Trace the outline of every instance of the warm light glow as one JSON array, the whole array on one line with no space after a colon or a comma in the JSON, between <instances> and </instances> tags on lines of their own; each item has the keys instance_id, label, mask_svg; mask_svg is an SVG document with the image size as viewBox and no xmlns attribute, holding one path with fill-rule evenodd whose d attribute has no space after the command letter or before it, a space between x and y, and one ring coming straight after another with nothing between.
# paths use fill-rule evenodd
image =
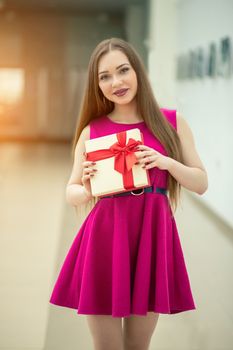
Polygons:
<instances>
[{"instance_id":1,"label":"warm light glow","mask_svg":"<svg viewBox=\"0 0 233 350\"><path fill-rule=\"evenodd\" d=\"M24 71L21 69L17 69L13 68L9 69L2 69L1 67L0 72L0 103L3 104L13 104L19 102L19 100L21 100L23 94L24 86Z\"/></svg>"}]
</instances>

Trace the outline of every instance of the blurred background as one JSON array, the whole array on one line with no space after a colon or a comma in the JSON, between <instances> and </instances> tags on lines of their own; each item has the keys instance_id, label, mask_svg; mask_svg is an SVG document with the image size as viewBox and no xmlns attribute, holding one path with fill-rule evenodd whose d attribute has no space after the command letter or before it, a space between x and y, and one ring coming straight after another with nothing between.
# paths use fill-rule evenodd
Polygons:
<instances>
[{"instance_id":1,"label":"blurred background","mask_svg":"<svg viewBox=\"0 0 233 350\"><path fill-rule=\"evenodd\" d=\"M157 100L162 107L176 109L186 118L193 132L197 150L208 172L209 190L201 196L183 189L182 204L175 214L197 310L174 315L162 315L152 339L151 349L166 350L229 350L233 348L233 280L232 276L233 258L233 203L232 194L233 166L231 153L233 149L233 62L232 51L233 29L233 0L40 0L0 0L0 237L0 349L15 350L93 349L92 342L84 315L77 315L76 310L49 305L50 294L62 262L83 220L77 217L76 212L65 202L65 187L71 172L71 146L86 77L87 64L94 48L101 40L112 37L120 37L130 42L142 57Z\"/></svg>"}]
</instances>

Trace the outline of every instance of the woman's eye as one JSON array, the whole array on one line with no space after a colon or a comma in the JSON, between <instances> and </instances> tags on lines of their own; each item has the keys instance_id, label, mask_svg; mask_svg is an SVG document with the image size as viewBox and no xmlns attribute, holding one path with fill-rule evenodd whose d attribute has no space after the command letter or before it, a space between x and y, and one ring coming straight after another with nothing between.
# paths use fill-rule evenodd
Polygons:
<instances>
[{"instance_id":1,"label":"woman's eye","mask_svg":"<svg viewBox=\"0 0 233 350\"><path fill-rule=\"evenodd\" d=\"M100 80L103 80L109 76L105 75L102 75L100 78Z\"/></svg>"},{"instance_id":2,"label":"woman's eye","mask_svg":"<svg viewBox=\"0 0 233 350\"><path fill-rule=\"evenodd\" d=\"M129 70L129 68L125 67L126 68L122 68L121 71L121 72L125 72Z\"/></svg>"},{"instance_id":3,"label":"woman's eye","mask_svg":"<svg viewBox=\"0 0 233 350\"><path fill-rule=\"evenodd\" d=\"M120 72L120 73L124 73L128 71L130 69L127 67L125 67L121 69ZM106 80L109 76L105 74L106 75L102 75L100 78L101 82L103 80Z\"/></svg>"}]
</instances>

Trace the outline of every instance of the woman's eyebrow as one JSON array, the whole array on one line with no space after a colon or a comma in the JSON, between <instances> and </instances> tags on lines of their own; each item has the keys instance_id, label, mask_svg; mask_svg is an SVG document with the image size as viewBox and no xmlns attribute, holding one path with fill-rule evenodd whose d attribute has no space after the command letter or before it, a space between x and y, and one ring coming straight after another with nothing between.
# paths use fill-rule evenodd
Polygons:
<instances>
[{"instance_id":1,"label":"woman's eyebrow","mask_svg":"<svg viewBox=\"0 0 233 350\"><path fill-rule=\"evenodd\" d=\"M120 65L115 68L117 69L123 66L124 65L129 65L129 63L124 63ZM109 71L101 71L103 72L99 72L98 74L105 73Z\"/></svg>"}]
</instances>

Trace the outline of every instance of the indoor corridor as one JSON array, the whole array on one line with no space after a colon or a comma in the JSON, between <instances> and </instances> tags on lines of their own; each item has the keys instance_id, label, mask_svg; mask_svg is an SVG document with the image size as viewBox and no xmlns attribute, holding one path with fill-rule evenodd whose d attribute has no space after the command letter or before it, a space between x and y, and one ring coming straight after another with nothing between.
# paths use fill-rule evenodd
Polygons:
<instances>
[{"instance_id":1,"label":"indoor corridor","mask_svg":"<svg viewBox=\"0 0 233 350\"><path fill-rule=\"evenodd\" d=\"M232 161L233 137L233 0L35 0L0 0L0 237L0 350L95 350L85 314L78 314L77 310L57 306L48 302L62 264L75 237L91 206L79 206L76 211L66 200L66 186L72 170L71 144L78 138L79 131L92 120L102 115L115 114L115 126L105 130L104 125L96 123L96 129L106 135L118 131L117 121L147 120L145 135L154 124L154 135L173 155L177 154L180 139L186 160L183 164L191 168L198 164L197 153L208 174L208 189L201 196L182 187L181 202L175 214L176 222L196 309L174 314L161 314L151 341L150 350L233 350L233 344L233 165ZM181 170L180 183L189 182L190 186L196 186L197 173L178 164L177 171ZM165 126L158 112L160 106L172 114L177 133ZM96 273L89 273L101 286L101 294L111 288L113 298L118 295L110 283L103 283ZM159 270L162 281L169 272L179 275L179 261L174 269L169 263ZM101 49L121 49L125 56L118 60ZM175 125L175 110L187 123ZM162 242L168 237L165 248L169 248L169 236L160 228ZM126 228L120 211L116 226ZM157 208L151 216L150 227L157 222ZM156 281L157 292L163 298L166 294ZM104 231L98 229L103 239L101 245L105 243ZM92 285L89 281L84 289L86 293ZM144 278L145 260L141 260ZM177 278L175 286L183 290ZM174 256L179 258L172 241ZM127 91L124 95L116 92L123 89ZM116 259L121 265L125 269L122 259ZM181 301L187 302L186 293ZM146 74L139 69L142 64ZM102 81L100 76L110 78ZM107 176L114 185L108 171ZM134 221L135 227L141 227ZM89 264L98 268L98 264Z\"/></svg>"}]
</instances>

